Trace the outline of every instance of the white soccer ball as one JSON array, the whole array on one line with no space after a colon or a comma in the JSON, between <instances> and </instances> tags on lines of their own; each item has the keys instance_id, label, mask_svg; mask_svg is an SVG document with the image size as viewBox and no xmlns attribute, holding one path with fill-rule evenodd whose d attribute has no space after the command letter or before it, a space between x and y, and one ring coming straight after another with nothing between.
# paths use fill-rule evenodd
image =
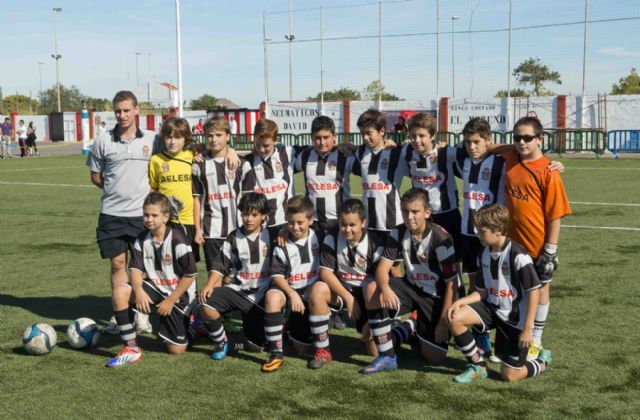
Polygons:
<instances>
[{"instance_id":1,"label":"white soccer ball","mask_svg":"<svg viewBox=\"0 0 640 420\"><path fill-rule=\"evenodd\" d=\"M23 335L23 344L25 349L29 354L36 355L43 355L48 353L55 347L57 340L57 335L53 327L45 323L36 323L28 326Z\"/></svg>"},{"instance_id":2,"label":"white soccer ball","mask_svg":"<svg viewBox=\"0 0 640 420\"><path fill-rule=\"evenodd\" d=\"M83 317L75 320L69 326L67 330L67 338L68 342L72 347L80 349L82 348L95 346L99 340L100 334L97 324L90 318Z\"/></svg>"}]
</instances>

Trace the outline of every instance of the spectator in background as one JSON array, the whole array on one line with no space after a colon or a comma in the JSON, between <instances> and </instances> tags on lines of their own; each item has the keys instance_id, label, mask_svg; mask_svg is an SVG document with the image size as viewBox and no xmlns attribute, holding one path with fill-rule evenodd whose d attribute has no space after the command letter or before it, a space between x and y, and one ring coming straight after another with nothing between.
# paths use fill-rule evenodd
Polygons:
<instances>
[{"instance_id":1,"label":"spectator in background","mask_svg":"<svg viewBox=\"0 0 640 420\"><path fill-rule=\"evenodd\" d=\"M405 119L403 116L399 116L398 121L395 123L394 128L394 132L397 134L405 133L409 130L408 129Z\"/></svg>"},{"instance_id":2,"label":"spectator in background","mask_svg":"<svg viewBox=\"0 0 640 420\"><path fill-rule=\"evenodd\" d=\"M33 156L34 155L39 156L36 144L36 138L37 140L36 132L36 128L34 122L30 121L27 131L27 138L26 145L28 149L28 154Z\"/></svg>"},{"instance_id":3,"label":"spectator in background","mask_svg":"<svg viewBox=\"0 0 640 420\"><path fill-rule=\"evenodd\" d=\"M13 131L11 122L9 117L5 117L4 123L0 124L1 132L2 138L1 136L0 149L0 154L3 159L12 157L10 150L11 145L11 141L12 131Z\"/></svg>"},{"instance_id":4,"label":"spectator in background","mask_svg":"<svg viewBox=\"0 0 640 420\"><path fill-rule=\"evenodd\" d=\"M230 132L232 137L232 141L237 141L238 129L238 125L234 118L234 116L230 116L229 119Z\"/></svg>"},{"instance_id":5,"label":"spectator in background","mask_svg":"<svg viewBox=\"0 0 640 420\"><path fill-rule=\"evenodd\" d=\"M25 158L28 156L27 151L27 136L28 138L27 129L25 126L24 120L19 120L19 125L16 131L18 135L20 151L20 157Z\"/></svg>"},{"instance_id":6,"label":"spectator in background","mask_svg":"<svg viewBox=\"0 0 640 420\"><path fill-rule=\"evenodd\" d=\"M204 133L203 119L199 119L198 123L193 126L192 133L194 135L203 135Z\"/></svg>"}]
</instances>

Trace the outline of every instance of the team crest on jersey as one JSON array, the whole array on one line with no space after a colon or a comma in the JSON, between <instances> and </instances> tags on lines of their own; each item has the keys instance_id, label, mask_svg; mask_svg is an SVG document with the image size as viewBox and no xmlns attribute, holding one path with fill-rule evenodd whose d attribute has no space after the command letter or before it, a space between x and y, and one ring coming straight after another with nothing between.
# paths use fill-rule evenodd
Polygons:
<instances>
[{"instance_id":1,"label":"team crest on jersey","mask_svg":"<svg viewBox=\"0 0 640 420\"><path fill-rule=\"evenodd\" d=\"M491 174L491 170L488 168L484 168L482 172L482 180L486 181L489 180Z\"/></svg>"},{"instance_id":2,"label":"team crest on jersey","mask_svg":"<svg viewBox=\"0 0 640 420\"><path fill-rule=\"evenodd\" d=\"M431 163L435 163L437 159L437 154L434 153L429 156L429 159Z\"/></svg>"},{"instance_id":3,"label":"team crest on jersey","mask_svg":"<svg viewBox=\"0 0 640 420\"><path fill-rule=\"evenodd\" d=\"M501 266L501 271L504 277L509 275L509 265L507 262L503 262Z\"/></svg>"},{"instance_id":4,"label":"team crest on jersey","mask_svg":"<svg viewBox=\"0 0 640 420\"><path fill-rule=\"evenodd\" d=\"M145 157L149 157L149 146L147 145L145 145L142 150L143 152L143 156Z\"/></svg>"},{"instance_id":5,"label":"team crest on jersey","mask_svg":"<svg viewBox=\"0 0 640 420\"><path fill-rule=\"evenodd\" d=\"M278 172L282 172L283 168L281 163L280 162L276 162L274 166L276 171Z\"/></svg>"},{"instance_id":6,"label":"team crest on jersey","mask_svg":"<svg viewBox=\"0 0 640 420\"><path fill-rule=\"evenodd\" d=\"M367 264L367 260L365 257L361 256L359 256L357 260L357 263L359 267L363 270L366 270Z\"/></svg>"},{"instance_id":7,"label":"team crest on jersey","mask_svg":"<svg viewBox=\"0 0 640 420\"><path fill-rule=\"evenodd\" d=\"M171 255L168 254L163 257L163 264L166 265L171 265L172 261L172 259Z\"/></svg>"},{"instance_id":8,"label":"team crest on jersey","mask_svg":"<svg viewBox=\"0 0 640 420\"><path fill-rule=\"evenodd\" d=\"M166 162L162 164L162 172L169 172L169 164Z\"/></svg>"},{"instance_id":9,"label":"team crest on jersey","mask_svg":"<svg viewBox=\"0 0 640 420\"><path fill-rule=\"evenodd\" d=\"M336 162L334 161L329 161L328 164L328 168L332 171L334 171L336 168Z\"/></svg>"},{"instance_id":10,"label":"team crest on jersey","mask_svg":"<svg viewBox=\"0 0 640 420\"><path fill-rule=\"evenodd\" d=\"M381 161L380 165L383 170L386 170L388 167L388 163L390 162L386 158Z\"/></svg>"},{"instance_id":11,"label":"team crest on jersey","mask_svg":"<svg viewBox=\"0 0 640 420\"><path fill-rule=\"evenodd\" d=\"M421 253L417 254L418 259L423 263L428 261L428 255L427 255L424 253Z\"/></svg>"},{"instance_id":12,"label":"team crest on jersey","mask_svg":"<svg viewBox=\"0 0 640 420\"><path fill-rule=\"evenodd\" d=\"M263 257L266 257L268 255L269 251L269 247L267 245L263 245L262 250Z\"/></svg>"}]
</instances>

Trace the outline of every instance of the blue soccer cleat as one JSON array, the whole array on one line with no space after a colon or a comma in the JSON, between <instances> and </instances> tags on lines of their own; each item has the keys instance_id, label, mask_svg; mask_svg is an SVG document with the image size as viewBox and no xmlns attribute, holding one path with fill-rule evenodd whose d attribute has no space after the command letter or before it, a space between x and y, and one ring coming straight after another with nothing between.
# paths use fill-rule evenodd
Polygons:
<instances>
[{"instance_id":1,"label":"blue soccer cleat","mask_svg":"<svg viewBox=\"0 0 640 420\"><path fill-rule=\"evenodd\" d=\"M138 348L134 348L126 346L117 356L111 359L107 362L105 366L113 368L118 367L125 366L123 365L139 362L142 357L142 351Z\"/></svg>"},{"instance_id":2,"label":"blue soccer cleat","mask_svg":"<svg viewBox=\"0 0 640 420\"><path fill-rule=\"evenodd\" d=\"M366 366L360 370L360 373L366 375L377 373L382 371L393 370L397 369L397 361L396 356L380 355L374 359L371 364Z\"/></svg>"},{"instance_id":3,"label":"blue soccer cleat","mask_svg":"<svg viewBox=\"0 0 640 420\"><path fill-rule=\"evenodd\" d=\"M212 352L211 357L214 360L223 360L226 356L228 352L228 348L229 348L228 342L224 342L219 344L215 344Z\"/></svg>"}]
</instances>

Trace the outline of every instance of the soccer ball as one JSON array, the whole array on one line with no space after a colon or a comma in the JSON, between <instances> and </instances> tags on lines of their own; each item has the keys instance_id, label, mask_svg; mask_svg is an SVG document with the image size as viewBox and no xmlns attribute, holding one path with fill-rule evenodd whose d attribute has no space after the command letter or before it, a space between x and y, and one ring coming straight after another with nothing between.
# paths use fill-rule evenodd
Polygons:
<instances>
[{"instance_id":1,"label":"soccer ball","mask_svg":"<svg viewBox=\"0 0 640 420\"><path fill-rule=\"evenodd\" d=\"M36 355L43 355L48 353L55 347L57 340L57 335L53 327L45 323L36 323L28 326L23 335L23 344L25 349L29 354Z\"/></svg>"},{"instance_id":2,"label":"soccer ball","mask_svg":"<svg viewBox=\"0 0 640 420\"><path fill-rule=\"evenodd\" d=\"M96 345L99 339L100 335L97 324L92 319L84 317L77 319L70 324L67 330L67 338L68 342L72 347L80 349L81 348L90 347Z\"/></svg>"}]
</instances>

